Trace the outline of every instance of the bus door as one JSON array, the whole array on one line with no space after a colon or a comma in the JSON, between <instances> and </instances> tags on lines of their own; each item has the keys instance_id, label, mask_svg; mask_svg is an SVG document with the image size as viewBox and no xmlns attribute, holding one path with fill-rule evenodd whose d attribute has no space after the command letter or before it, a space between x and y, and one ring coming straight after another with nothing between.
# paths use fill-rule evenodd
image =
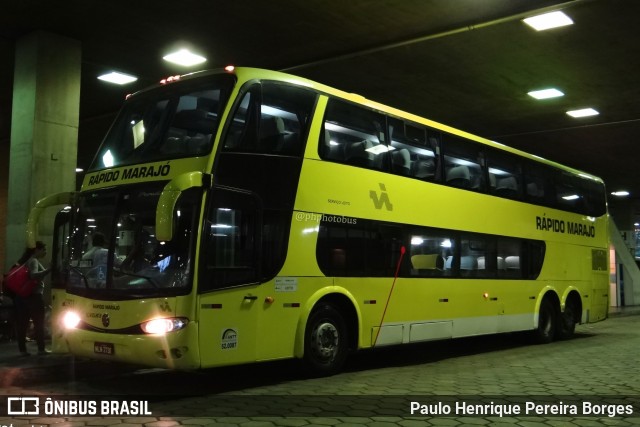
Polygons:
<instances>
[{"instance_id":1,"label":"bus door","mask_svg":"<svg viewBox=\"0 0 640 427\"><path fill-rule=\"evenodd\" d=\"M256 360L257 323L264 300L262 287L259 286L260 270L260 246L261 212L259 200L253 193L222 187L215 187L211 192L203 228L199 260L200 269L198 288L199 347L202 367L246 362Z\"/></svg>"},{"instance_id":2,"label":"bus door","mask_svg":"<svg viewBox=\"0 0 640 427\"><path fill-rule=\"evenodd\" d=\"M54 222L54 230L53 237L51 266L52 270L51 281L51 322L50 326L51 330L52 351L57 353L68 352L65 341L62 338L62 328L58 326L60 322L59 315L62 311L66 293L66 282L67 274L64 260L69 258L68 255L70 236L70 210L64 209L57 213Z\"/></svg>"}]
</instances>

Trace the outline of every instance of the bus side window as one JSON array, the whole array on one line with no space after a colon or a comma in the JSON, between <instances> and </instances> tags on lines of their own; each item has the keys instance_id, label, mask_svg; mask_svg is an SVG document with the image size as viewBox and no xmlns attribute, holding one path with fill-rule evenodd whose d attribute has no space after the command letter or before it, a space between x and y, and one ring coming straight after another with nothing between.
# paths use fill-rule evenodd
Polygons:
<instances>
[{"instance_id":1,"label":"bus side window","mask_svg":"<svg viewBox=\"0 0 640 427\"><path fill-rule=\"evenodd\" d=\"M498 278L508 278L519 279L523 277L523 270L521 264L521 259L523 251L524 240L505 237L499 237L497 243L497 258Z\"/></svg>"},{"instance_id":2,"label":"bus side window","mask_svg":"<svg viewBox=\"0 0 640 427\"><path fill-rule=\"evenodd\" d=\"M315 93L306 89L291 85L264 82L250 87L236 108L231 124L228 128L223 147L225 151L233 151L259 153L293 156L300 156L304 148L304 143L316 97Z\"/></svg>"},{"instance_id":3,"label":"bus side window","mask_svg":"<svg viewBox=\"0 0 640 427\"><path fill-rule=\"evenodd\" d=\"M304 144L316 98L315 92L296 86L266 81L262 83L262 97L260 111L260 120L258 138L258 151L262 153L296 156L300 156L304 148Z\"/></svg>"},{"instance_id":4,"label":"bus side window","mask_svg":"<svg viewBox=\"0 0 640 427\"><path fill-rule=\"evenodd\" d=\"M328 102L324 120L324 132L321 136L321 142L319 146L319 154L321 158L370 169L382 170L386 169L388 148L385 139L384 129L385 117L380 114L368 109L332 98Z\"/></svg>"},{"instance_id":5,"label":"bus side window","mask_svg":"<svg viewBox=\"0 0 640 427\"><path fill-rule=\"evenodd\" d=\"M206 291L230 286L253 283L259 280L260 275L259 238L259 212L256 199L252 196L245 193L222 189L215 189L212 193L210 198L211 202L204 230L203 246L201 252L201 261L205 267L202 274L200 284L200 291Z\"/></svg>"},{"instance_id":6,"label":"bus side window","mask_svg":"<svg viewBox=\"0 0 640 427\"><path fill-rule=\"evenodd\" d=\"M522 189L521 182L521 170L519 160L516 156L494 150L488 150L487 157L487 162L489 178L489 192L499 197L515 199L521 198L521 193Z\"/></svg>"},{"instance_id":7,"label":"bus side window","mask_svg":"<svg viewBox=\"0 0 640 427\"><path fill-rule=\"evenodd\" d=\"M408 255L411 267L410 276L433 277L451 276L453 273L453 256L455 248L454 245L455 239L449 235L446 231L440 232L433 230L414 230L409 234L410 240L410 245Z\"/></svg>"},{"instance_id":8,"label":"bus side window","mask_svg":"<svg viewBox=\"0 0 640 427\"><path fill-rule=\"evenodd\" d=\"M478 191L485 191L485 183L482 162L482 155L479 144L472 144L452 135L448 135L444 143L445 179L446 184L454 187Z\"/></svg>"},{"instance_id":9,"label":"bus side window","mask_svg":"<svg viewBox=\"0 0 640 427\"><path fill-rule=\"evenodd\" d=\"M390 117L388 119L388 130L390 137L391 171L392 173L428 181L432 181L436 179L437 164L436 147L430 145L436 141L433 138L427 139L427 128L418 124L405 122L401 120Z\"/></svg>"}]
</instances>

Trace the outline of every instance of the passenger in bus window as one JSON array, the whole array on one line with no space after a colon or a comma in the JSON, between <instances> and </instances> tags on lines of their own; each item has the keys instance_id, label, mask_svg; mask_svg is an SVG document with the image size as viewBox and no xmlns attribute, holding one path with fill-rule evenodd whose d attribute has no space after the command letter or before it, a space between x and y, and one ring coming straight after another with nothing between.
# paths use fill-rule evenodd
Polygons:
<instances>
[{"instance_id":1,"label":"passenger in bus window","mask_svg":"<svg viewBox=\"0 0 640 427\"><path fill-rule=\"evenodd\" d=\"M104 234L100 232L95 232L92 237L92 247L82 256L82 260L86 261L88 260L92 261L92 266L107 265L108 249L104 247L106 240Z\"/></svg>"}]
</instances>

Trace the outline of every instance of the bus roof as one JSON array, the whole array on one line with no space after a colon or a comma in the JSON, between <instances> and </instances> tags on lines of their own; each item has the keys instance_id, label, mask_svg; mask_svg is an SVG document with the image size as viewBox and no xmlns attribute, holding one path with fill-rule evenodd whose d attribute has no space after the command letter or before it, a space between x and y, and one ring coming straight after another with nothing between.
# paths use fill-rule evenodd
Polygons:
<instances>
[{"instance_id":1,"label":"bus roof","mask_svg":"<svg viewBox=\"0 0 640 427\"><path fill-rule=\"evenodd\" d=\"M218 74L235 74L241 82L252 80L271 80L282 81L301 86L307 87L316 91L337 97L395 116L406 119L428 126L505 151L527 158L534 161L550 165L573 174L602 183L602 179L596 176L512 147L414 114L369 99L359 94L347 92L309 79L278 71L248 67L227 66L223 68L199 71L183 75L176 75L165 78L159 83L136 92L132 96L152 90L158 87L187 80L199 79Z\"/></svg>"}]
</instances>

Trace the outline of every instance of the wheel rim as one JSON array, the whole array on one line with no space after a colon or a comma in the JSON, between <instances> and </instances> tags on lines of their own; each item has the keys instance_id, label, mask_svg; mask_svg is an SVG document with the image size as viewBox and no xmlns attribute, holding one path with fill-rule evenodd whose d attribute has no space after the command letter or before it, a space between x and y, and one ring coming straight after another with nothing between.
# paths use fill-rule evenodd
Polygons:
<instances>
[{"instance_id":1,"label":"wheel rim","mask_svg":"<svg viewBox=\"0 0 640 427\"><path fill-rule=\"evenodd\" d=\"M339 338L338 329L331 323L325 322L318 325L311 337L311 348L318 357L323 360L329 360L334 358L338 351Z\"/></svg>"}]
</instances>

